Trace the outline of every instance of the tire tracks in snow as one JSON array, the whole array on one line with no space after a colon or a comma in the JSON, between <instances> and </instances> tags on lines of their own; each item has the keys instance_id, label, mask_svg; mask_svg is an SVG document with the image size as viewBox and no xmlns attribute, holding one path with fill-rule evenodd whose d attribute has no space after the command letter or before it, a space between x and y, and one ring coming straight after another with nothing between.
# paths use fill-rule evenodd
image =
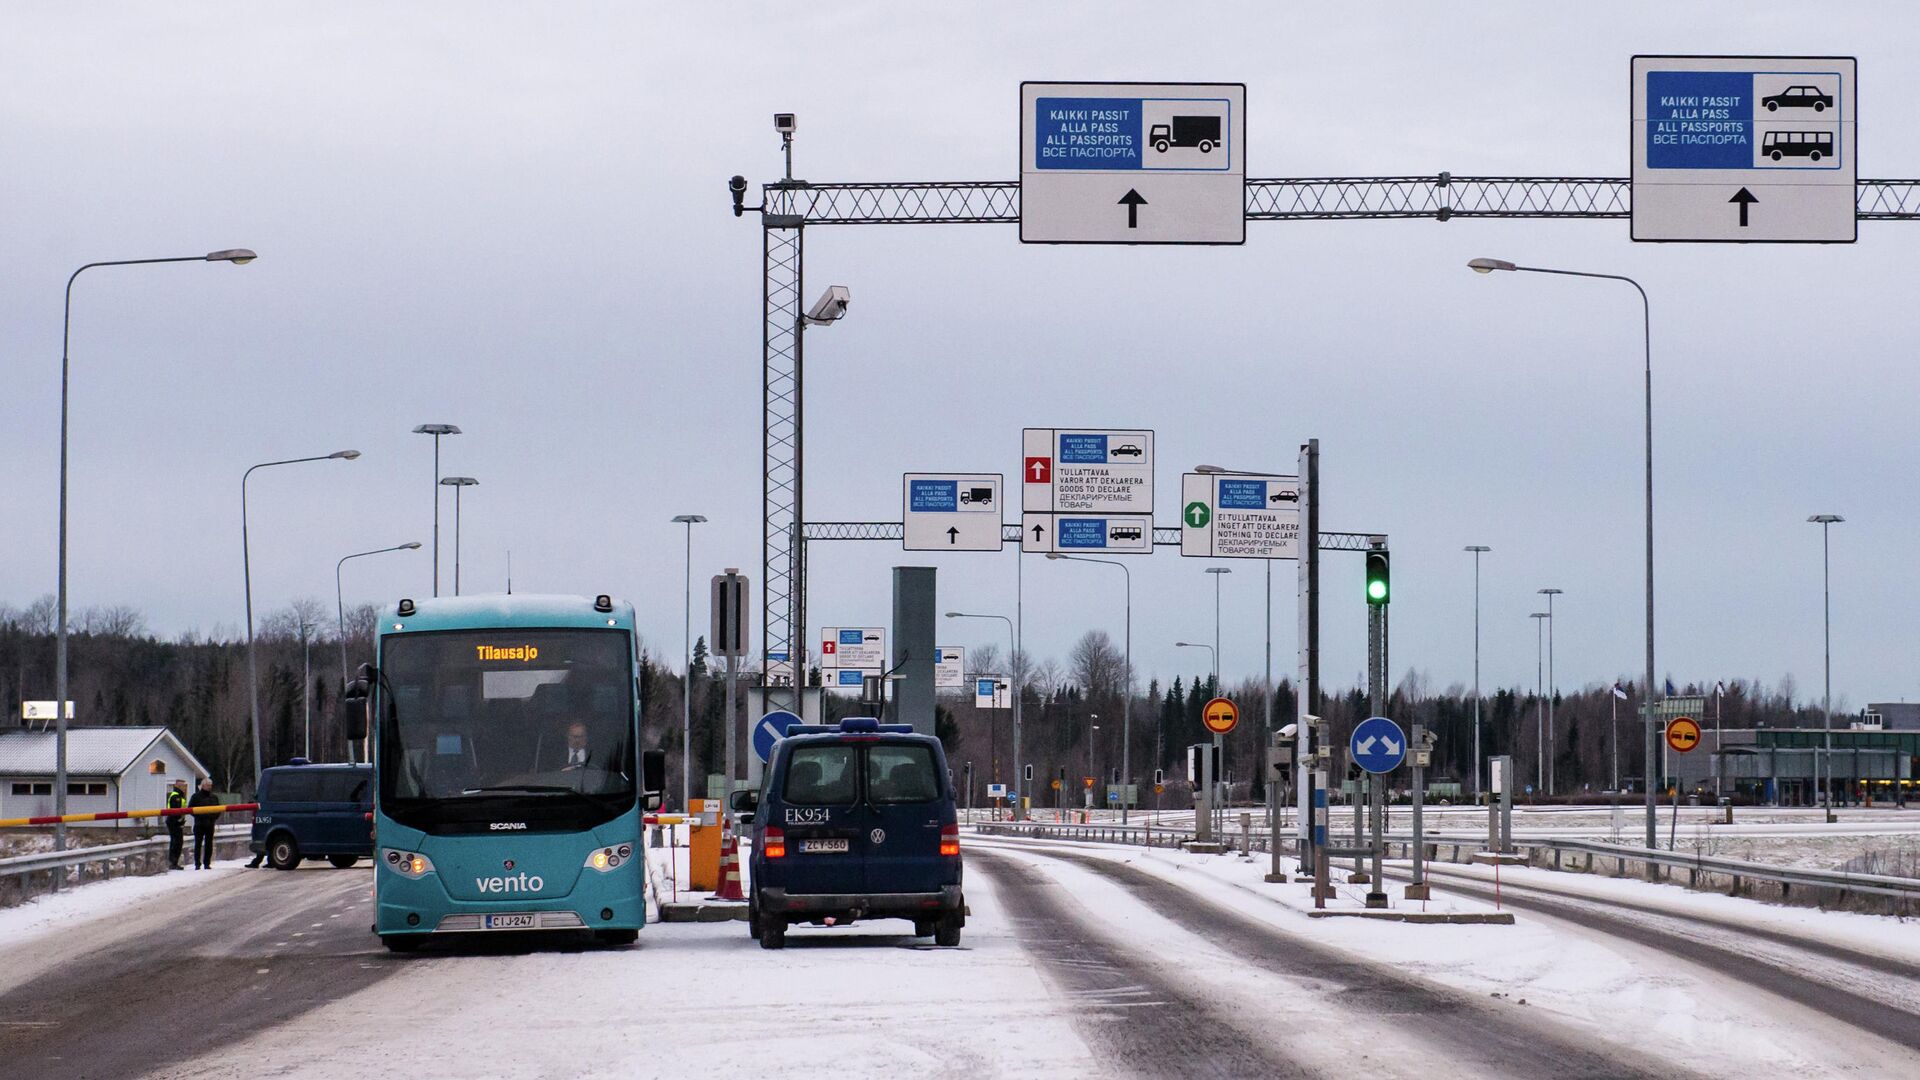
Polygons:
<instances>
[{"instance_id":1,"label":"tire tracks in snow","mask_svg":"<svg viewBox=\"0 0 1920 1080\"><path fill-rule=\"evenodd\" d=\"M1670 1062L1648 1059L1616 1046L1596 1046L1591 1036L1548 1021L1520 1018L1459 991L1399 973L1388 967L1275 927L1134 866L1069 850L1022 843L1013 849L1063 861L1112 880L1157 913L1233 955L1274 974L1332 987L1334 1000L1363 1013L1388 1016L1413 1039L1445 1049L1453 1064L1473 1063L1472 1075L1506 1075L1521 1078L1672 1078L1693 1075Z\"/></svg>"}]
</instances>

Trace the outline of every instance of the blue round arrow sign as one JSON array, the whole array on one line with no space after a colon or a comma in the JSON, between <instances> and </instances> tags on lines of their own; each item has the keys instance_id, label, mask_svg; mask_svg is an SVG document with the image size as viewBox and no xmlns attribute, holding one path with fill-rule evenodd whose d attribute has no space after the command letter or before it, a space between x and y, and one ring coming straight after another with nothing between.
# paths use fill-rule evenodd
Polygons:
<instances>
[{"instance_id":1,"label":"blue round arrow sign","mask_svg":"<svg viewBox=\"0 0 1920 1080\"><path fill-rule=\"evenodd\" d=\"M1350 754L1353 761L1368 772L1378 774L1391 772L1403 763L1407 750L1407 741L1403 731L1394 721L1384 717L1371 717L1356 726L1350 739Z\"/></svg>"},{"instance_id":2,"label":"blue round arrow sign","mask_svg":"<svg viewBox=\"0 0 1920 1080\"><path fill-rule=\"evenodd\" d=\"M759 760L764 763L769 762L774 745L792 726L802 723L801 718L790 711L776 710L766 714L755 724L752 735L752 747Z\"/></svg>"}]
</instances>

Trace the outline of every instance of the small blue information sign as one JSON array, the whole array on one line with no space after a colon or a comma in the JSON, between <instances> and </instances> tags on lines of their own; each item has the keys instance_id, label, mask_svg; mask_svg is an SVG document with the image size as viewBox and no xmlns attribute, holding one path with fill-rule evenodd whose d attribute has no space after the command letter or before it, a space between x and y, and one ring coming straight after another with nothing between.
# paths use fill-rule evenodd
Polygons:
<instances>
[{"instance_id":1,"label":"small blue information sign","mask_svg":"<svg viewBox=\"0 0 1920 1080\"><path fill-rule=\"evenodd\" d=\"M1407 741L1403 731L1393 720L1383 717L1370 717L1356 726L1350 739L1350 755L1355 764L1370 773L1378 774L1391 772L1402 764L1406 755Z\"/></svg>"},{"instance_id":2,"label":"small blue information sign","mask_svg":"<svg viewBox=\"0 0 1920 1080\"><path fill-rule=\"evenodd\" d=\"M959 484L953 480L933 480L913 479L909 485L909 507L912 512L957 512L959 508Z\"/></svg>"},{"instance_id":3,"label":"small blue information sign","mask_svg":"<svg viewBox=\"0 0 1920 1080\"><path fill-rule=\"evenodd\" d=\"M1109 459L1107 434L1063 433L1059 437L1058 460L1064 464L1106 464Z\"/></svg>"},{"instance_id":4,"label":"small blue information sign","mask_svg":"<svg viewBox=\"0 0 1920 1080\"><path fill-rule=\"evenodd\" d=\"M1263 480L1221 478L1218 482L1217 509L1267 510L1267 482Z\"/></svg>"},{"instance_id":5,"label":"small blue information sign","mask_svg":"<svg viewBox=\"0 0 1920 1080\"><path fill-rule=\"evenodd\" d=\"M1058 546L1062 548L1103 549L1107 546L1108 532L1108 521L1103 518L1058 518L1056 522Z\"/></svg>"}]
</instances>

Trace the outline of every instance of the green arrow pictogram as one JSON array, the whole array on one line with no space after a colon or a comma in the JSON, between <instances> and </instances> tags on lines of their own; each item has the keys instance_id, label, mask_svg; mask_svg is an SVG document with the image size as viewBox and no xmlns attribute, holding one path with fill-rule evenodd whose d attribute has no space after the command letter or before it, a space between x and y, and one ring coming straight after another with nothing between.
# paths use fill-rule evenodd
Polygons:
<instances>
[{"instance_id":1,"label":"green arrow pictogram","mask_svg":"<svg viewBox=\"0 0 1920 1080\"><path fill-rule=\"evenodd\" d=\"M1205 528L1211 520L1211 509L1205 501L1194 501L1186 505L1183 515L1183 519L1186 525L1193 528Z\"/></svg>"}]
</instances>

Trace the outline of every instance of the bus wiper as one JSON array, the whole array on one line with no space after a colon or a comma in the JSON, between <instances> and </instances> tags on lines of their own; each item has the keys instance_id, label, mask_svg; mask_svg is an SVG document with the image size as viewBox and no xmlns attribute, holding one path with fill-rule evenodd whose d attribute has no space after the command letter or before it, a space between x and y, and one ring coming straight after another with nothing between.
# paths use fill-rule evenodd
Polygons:
<instances>
[{"instance_id":1,"label":"bus wiper","mask_svg":"<svg viewBox=\"0 0 1920 1080\"><path fill-rule=\"evenodd\" d=\"M577 793L575 788L563 785L533 784L503 784L464 789L462 794L467 795L483 793L506 792L563 793Z\"/></svg>"}]
</instances>

